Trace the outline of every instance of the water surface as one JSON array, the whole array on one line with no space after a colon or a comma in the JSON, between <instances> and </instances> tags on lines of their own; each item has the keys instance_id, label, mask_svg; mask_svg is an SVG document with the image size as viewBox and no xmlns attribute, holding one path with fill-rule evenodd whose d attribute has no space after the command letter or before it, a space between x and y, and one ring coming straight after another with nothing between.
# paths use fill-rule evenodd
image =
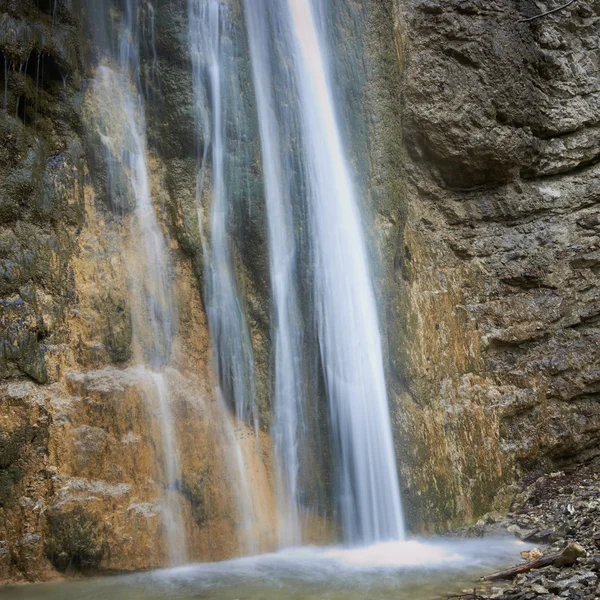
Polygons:
<instances>
[{"instance_id":1,"label":"water surface","mask_svg":"<svg viewBox=\"0 0 600 600\"><path fill-rule=\"evenodd\" d=\"M214 563L197 564L140 574L4 588L2 598L9 600L200 600L269 600L282 599L305 600L351 600L368 599L421 600L443 598L464 588L472 588L480 576L518 561L520 551L525 545L511 537L476 540L446 540L427 543L416 540L375 544L364 548L351 549L339 547L320 548L310 547L289 548L280 552Z\"/></svg>"}]
</instances>

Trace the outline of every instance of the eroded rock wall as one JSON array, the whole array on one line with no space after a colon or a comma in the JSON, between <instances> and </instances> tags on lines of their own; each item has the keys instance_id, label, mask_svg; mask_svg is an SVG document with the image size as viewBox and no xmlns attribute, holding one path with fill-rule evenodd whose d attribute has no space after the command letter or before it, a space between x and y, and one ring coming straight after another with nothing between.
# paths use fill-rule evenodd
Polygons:
<instances>
[{"instance_id":1,"label":"eroded rock wall","mask_svg":"<svg viewBox=\"0 0 600 600\"><path fill-rule=\"evenodd\" d=\"M153 373L138 364L131 317L142 307L132 292L140 241L133 235L131 182L123 168L113 168L124 160L121 149L110 142L123 128L118 90L107 91L97 70L101 2L0 2L0 82L6 109L0 117L0 323L0 549L0 580L37 581L73 573L128 571L168 566L164 504L165 493L177 494L182 508L189 560L220 560L249 550L271 549L274 543L270 443L265 434L236 426L217 396L210 363L211 346L202 298L203 257L195 195L196 151L189 52L187 48L187 1L143 3L140 19L145 32L140 78L148 99L149 185L159 226L166 241L169 283L177 320L165 382L176 427L176 450L180 452L181 475L174 490L165 490L165 459ZM118 24L120 10L116 2L112 14ZM240 448L244 464L235 464Z\"/></svg>"},{"instance_id":2,"label":"eroded rock wall","mask_svg":"<svg viewBox=\"0 0 600 600\"><path fill-rule=\"evenodd\" d=\"M387 314L394 327L389 352L405 382L395 390L398 451L406 505L411 523L418 529L438 528L473 519L489 510L506 506L512 485L527 474L589 459L600 451L600 327L599 323L600 79L600 8L597 3L581 0L554 14L529 21L522 20L555 7L556 3L509 0L479 1L395 0L395 41L402 73L403 199L405 209L396 239L388 237L395 253Z\"/></svg>"}]
</instances>

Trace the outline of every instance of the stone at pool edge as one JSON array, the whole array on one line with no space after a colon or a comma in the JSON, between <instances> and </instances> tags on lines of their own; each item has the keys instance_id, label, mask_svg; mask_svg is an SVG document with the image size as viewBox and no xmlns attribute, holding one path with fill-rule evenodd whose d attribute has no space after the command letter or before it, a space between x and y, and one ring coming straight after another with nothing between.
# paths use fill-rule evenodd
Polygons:
<instances>
[{"instance_id":1,"label":"stone at pool edge","mask_svg":"<svg viewBox=\"0 0 600 600\"><path fill-rule=\"evenodd\" d=\"M557 567L568 566L574 565L578 558L582 558L588 555L586 551L579 543L573 542L567 545L562 551L560 556L555 560L553 564Z\"/></svg>"}]
</instances>

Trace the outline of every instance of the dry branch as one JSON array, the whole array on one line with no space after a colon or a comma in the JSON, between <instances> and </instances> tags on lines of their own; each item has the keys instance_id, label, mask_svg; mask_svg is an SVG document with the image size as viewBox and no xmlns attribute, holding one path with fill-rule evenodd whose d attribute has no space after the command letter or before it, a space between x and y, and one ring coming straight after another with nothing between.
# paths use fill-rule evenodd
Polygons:
<instances>
[{"instance_id":1,"label":"dry branch","mask_svg":"<svg viewBox=\"0 0 600 600\"><path fill-rule=\"evenodd\" d=\"M551 565L556 560L562 556L562 552L541 557L527 563L516 565L505 570L496 572L481 578L481 581L492 581L500 579L511 579L518 575L529 571L532 569L536 569Z\"/></svg>"},{"instance_id":2,"label":"dry branch","mask_svg":"<svg viewBox=\"0 0 600 600\"><path fill-rule=\"evenodd\" d=\"M575 2L575 0L570 0L566 3L556 8L534 16L527 18L522 19L517 22L521 23L524 22L528 22L534 20L551 14L562 10L566 8Z\"/></svg>"},{"instance_id":3,"label":"dry branch","mask_svg":"<svg viewBox=\"0 0 600 600\"><path fill-rule=\"evenodd\" d=\"M475 588L472 593L459 595L452 595L447 597L447 600L489 600L489 598L478 594Z\"/></svg>"}]
</instances>

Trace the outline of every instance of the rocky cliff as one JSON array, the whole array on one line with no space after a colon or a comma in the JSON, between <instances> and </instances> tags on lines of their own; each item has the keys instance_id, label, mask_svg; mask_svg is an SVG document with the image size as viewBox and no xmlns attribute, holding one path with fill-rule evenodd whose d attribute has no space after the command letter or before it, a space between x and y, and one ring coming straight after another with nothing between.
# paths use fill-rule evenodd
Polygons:
<instances>
[{"instance_id":1,"label":"rocky cliff","mask_svg":"<svg viewBox=\"0 0 600 600\"><path fill-rule=\"evenodd\" d=\"M182 471L175 490L165 490L165 458L161 445L160 408L152 373L134 359L136 343L131 329L134 315L145 309L132 291L139 239L132 235L131 181L110 166L124 161L123 153L109 142L123 131L117 89L103 89L97 70L96 5L61 0L50 2L0 2L0 71L4 102L0 125L0 297L0 562L0 579L36 581L67 573L130 571L168 565L163 499L166 492L176 494L181 504L189 556L192 560L222 559L244 552L251 540L253 549L271 549L270 444L262 432L257 439L243 427L236 427L218 398L210 364L210 343L202 297L202 246L195 206L195 156L190 65L186 34L187 2L161 3L143 4L142 25L150 29L153 18L160 23L152 47L142 48L145 88L156 100L148 114L149 183L161 231L167 241L170 286L178 319L165 379L176 429ZM245 486L237 480L236 454L241 447L244 456ZM239 506L249 506L254 520L244 520ZM118 23L119 9L115 4L112 15Z\"/></svg>"},{"instance_id":2,"label":"rocky cliff","mask_svg":"<svg viewBox=\"0 0 600 600\"><path fill-rule=\"evenodd\" d=\"M395 40L402 72L401 90L403 153L401 180L404 208L402 221L389 237L394 250L393 275L389 275L388 317L396 326L389 343L390 359L403 381L397 388L398 451L410 519L417 527L438 528L469 519L509 502L511 485L527 474L590 459L600 451L599 209L600 193L600 53L597 36L600 25L600 7L595 2L577 1L552 15L526 20L561 4L552 2L455 0L447 2L410 1L394 3Z\"/></svg>"},{"instance_id":3,"label":"rocky cliff","mask_svg":"<svg viewBox=\"0 0 600 600\"><path fill-rule=\"evenodd\" d=\"M555 5L524 0L372 0L362 3L334 0L331 5L341 24L336 36L338 85L346 113L345 132L364 193L364 212L377 274L396 445L405 509L414 532L441 530L506 506L515 484L531 473L594 457L600 447L600 338L598 288L600 157L600 7L591 0L578 0L562 11L531 21L523 21ZM122 160L104 142L95 76L97 56L87 4L71 0L0 1L0 90L4 90L0 131L0 378L0 579L41 580L66 572L146 569L167 564L160 504L162 463L150 374L133 361L132 310L126 265L133 252L126 180L111 180L109 162ZM269 423L269 277L259 159L246 165L250 205L230 226L235 235L235 260L254 348L257 396L262 427L258 447L245 427L235 432L217 399L210 363L210 343L202 295L205 264L196 204L196 142L185 0L142 3L142 76L147 102L148 164L157 219L166 240L179 322L167 375L182 458L181 497L192 559L218 559L238 553L240 538L252 536L263 549L273 545ZM260 509L251 532L243 530L227 458L232 436L249 449L253 507ZM315 469L315 498L324 493ZM242 28L239 4L231 3Z\"/></svg>"}]
</instances>

